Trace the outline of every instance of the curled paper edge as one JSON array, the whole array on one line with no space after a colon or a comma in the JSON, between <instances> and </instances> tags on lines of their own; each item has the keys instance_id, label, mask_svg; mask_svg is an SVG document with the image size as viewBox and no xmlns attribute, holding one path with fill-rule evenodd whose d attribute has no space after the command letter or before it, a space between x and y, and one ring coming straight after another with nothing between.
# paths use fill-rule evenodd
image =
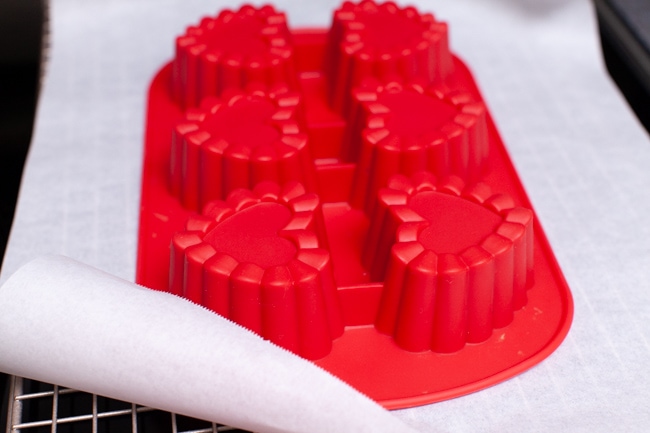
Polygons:
<instances>
[{"instance_id":1,"label":"curled paper edge","mask_svg":"<svg viewBox=\"0 0 650 433\"><path fill-rule=\"evenodd\" d=\"M26 264L13 274L0 289L0 371L236 427L261 433L324 432L411 432L415 431L374 402L313 364L263 340L255 334L201 307L173 295L144 288L63 256L45 256Z\"/></svg>"}]
</instances>

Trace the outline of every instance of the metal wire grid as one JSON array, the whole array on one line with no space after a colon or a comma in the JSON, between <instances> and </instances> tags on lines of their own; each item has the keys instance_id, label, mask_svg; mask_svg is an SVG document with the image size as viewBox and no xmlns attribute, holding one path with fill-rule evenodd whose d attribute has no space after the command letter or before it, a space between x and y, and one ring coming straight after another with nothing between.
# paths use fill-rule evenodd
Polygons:
<instances>
[{"instance_id":1,"label":"metal wire grid","mask_svg":"<svg viewBox=\"0 0 650 433\"><path fill-rule=\"evenodd\" d=\"M111 433L115 432L148 433L218 433L222 432L245 433L245 431L225 426L129 403L23 378L12 376L9 380L9 389L6 433Z\"/></svg>"}]
</instances>

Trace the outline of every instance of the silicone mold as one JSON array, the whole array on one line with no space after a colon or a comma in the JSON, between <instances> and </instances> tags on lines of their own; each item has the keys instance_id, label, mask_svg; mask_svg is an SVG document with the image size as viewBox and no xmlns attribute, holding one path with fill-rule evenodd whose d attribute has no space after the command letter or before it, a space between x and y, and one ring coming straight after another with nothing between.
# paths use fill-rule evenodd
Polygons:
<instances>
[{"instance_id":1,"label":"silicone mold","mask_svg":"<svg viewBox=\"0 0 650 433\"><path fill-rule=\"evenodd\" d=\"M318 364L390 409L434 402L482 389L524 371L547 357L563 340L571 323L573 308L570 292L469 70L449 51L447 25L414 8L364 1L343 4L333 13L331 29L289 29L285 15L270 6L246 6L203 19L176 40L176 57L155 75L149 93L138 251L137 283L185 297L257 333L276 344Z\"/></svg>"}]
</instances>

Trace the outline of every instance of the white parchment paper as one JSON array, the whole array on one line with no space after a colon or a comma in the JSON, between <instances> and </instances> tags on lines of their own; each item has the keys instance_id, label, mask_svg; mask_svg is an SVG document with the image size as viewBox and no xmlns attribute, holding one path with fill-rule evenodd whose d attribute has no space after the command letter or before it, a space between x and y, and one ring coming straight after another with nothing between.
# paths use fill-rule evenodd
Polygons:
<instances>
[{"instance_id":1,"label":"white parchment paper","mask_svg":"<svg viewBox=\"0 0 650 433\"><path fill-rule=\"evenodd\" d=\"M395 412L396 416L426 432L434 426L450 432L593 431L638 431L650 424L650 369L650 217L650 141L608 76L601 58L593 5L587 0L440 0L411 2L449 22L452 48L471 68L573 292L575 307L574 325L562 346L542 364L511 380L475 394L437 404ZM106 1L52 0L52 48L38 114L35 135L24 177L15 221L0 280L4 280L22 264L44 253L64 254L129 280L134 278L141 159L147 86L156 70L173 56L173 38L205 14L212 14L226 5L223 1L177 0ZM286 0L274 4L288 13L291 26L328 26L336 1L299 2Z\"/></svg>"},{"instance_id":2,"label":"white parchment paper","mask_svg":"<svg viewBox=\"0 0 650 433\"><path fill-rule=\"evenodd\" d=\"M22 267L0 289L0 370L6 372L97 394L262 433L341 432L393 433L414 431L375 403L314 365L261 339L256 335L209 311L176 296L143 288L62 256L50 256L37 259Z\"/></svg>"}]
</instances>

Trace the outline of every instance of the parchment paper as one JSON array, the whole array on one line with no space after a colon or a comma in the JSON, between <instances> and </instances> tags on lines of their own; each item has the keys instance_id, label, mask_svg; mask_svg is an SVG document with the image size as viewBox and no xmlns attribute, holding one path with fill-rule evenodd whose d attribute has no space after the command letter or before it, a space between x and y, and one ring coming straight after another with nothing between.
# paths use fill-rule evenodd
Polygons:
<instances>
[{"instance_id":1,"label":"parchment paper","mask_svg":"<svg viewBox=\"0 0 650 433\"><path fill-rule=\"evenodd\" d=\"M143 288L62 256L50 256L37 259L22 267L0 289L0 370L10 373L211 421L262 433L339 432L415 432L383 408L314 365L263 340L258 336L199 306L176 296Z\"/></svg>"},{"instance_id":2,"label":"parchment paper","mask_svg":"<svg viewBox=\"0 0 650 433\"><path fill-rule=\"evenodd\" d=\"M573 326L563 345L542 364L511 380L475 394L437 404L395 412L398 417L426 432L435 426L449 432L594 431L638 431L650 424L650 369L650 217L650 144L647 136L608 77L600 55L594 8L587 0L443 0L411 2L449 22L452 48L471 68L573 292L575 309ZM124 278L134 279L141 157L147 85L157 69L173 56L173 38L203 15L214 13L226 4L220 1L178 0L105 1L53 0L51 53L38 114L35 135L23 181L16 218L0 279L5 279L22 264L44 253L64 254ZM335 2L277 1L275 6L288 12L290 26L328 26Z\"/></svg>"}]
</instances>

